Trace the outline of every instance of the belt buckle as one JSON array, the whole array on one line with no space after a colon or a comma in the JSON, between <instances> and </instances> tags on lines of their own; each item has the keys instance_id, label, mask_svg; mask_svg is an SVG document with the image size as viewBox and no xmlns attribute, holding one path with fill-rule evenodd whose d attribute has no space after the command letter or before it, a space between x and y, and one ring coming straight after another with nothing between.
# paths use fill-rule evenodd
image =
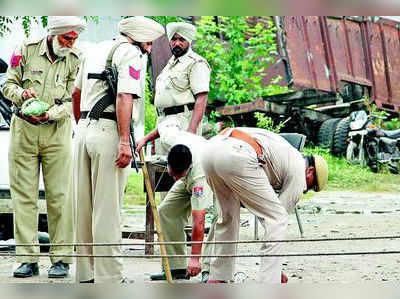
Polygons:
<instances>
[{"instance_id":1,"label":"belt buckle","mask_svg":"<svg viewBox=\"0 0 400 299\"><path fill-rule=\"evenodd\" d=\"M257 155L257 159L259 163L263 165L266 164L266 160L264 155Z\"/></svg>"}]
</instances>

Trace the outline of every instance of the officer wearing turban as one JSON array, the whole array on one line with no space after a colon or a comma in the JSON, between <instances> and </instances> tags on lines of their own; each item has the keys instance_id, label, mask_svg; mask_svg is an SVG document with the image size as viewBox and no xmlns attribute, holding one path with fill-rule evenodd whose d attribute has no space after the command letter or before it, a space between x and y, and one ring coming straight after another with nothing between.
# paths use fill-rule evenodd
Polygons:
<instances>
[{"instance_id":1,"label":"officer wearing turban","mask_svg":"<svg viewBox=\"0 0 400 299\"><path fill-rule=\"evenodd\" d=\"M44 179L48 218L48 226L51 243L71 243L73 239L73 228L72 205L70 193L72 164L71 166L72 131L70 115L72 90L79 63L79 53L73 46L78 36L85 28L85 24L80 18L72 16L59 17L55 16L48 19L48 36L37 40L27 41L17 48L12 55L3 92L6 98L12 101L16 111L29 99L38 98L49 105L49 109L40 116L27 116L20 112L16 112L12 119L10 129L9 158L9 172L11 196L14 204L14 230L17 254L39 254L39 247L17 247L23 243L37 243L38 213L38 189L40 168ZM72 254L72 248L59 246L50 248L50 254L61 255L61 257L51 257L52 265L48 273L49 278L61 278L67 276L71 259L63 256ZM14 277L28 277L39 274L38 256L19 256L16 261L22 264L14 271Z\"/></svg>"},{"instance_id":2,"label":"officer wearing turban","mask_svg":"<svg viewBox=\"0 0 400 299\"><path fill-rule=\"evenodd\" d=\"M191 24L183 22L173 22L166 25L168 41L173 55L156 80L154 103L159 113L157 128L137 143L138 150L148 142L159 136L158 130L166 127L168 123L176 123L179 130L201 135L202 120L207 105L211 70L206 60L192 50L191 45L196 35L196 28ZM176 192L169 192L162 204L159 209L162 226L166 228L164 234L167 241L182 241L184 234L180 224L188 222L188 215L192 215L194 230L203 226L195 219L203 219L205 215L199 216L203 212L197 210L195 205L191 206L189 201L185 199L193 213L188 214L187 210L177 209L182 200L182 196ZM172 271L172 275L175 279L186 277L186 271L191 276L196 276L200 270L199 261L194 259L189 260L189 267L186 259L174 259L169 260ZM184 252L184 246L168 246L166 251L170 254L178 254ZM209 266L209 259L203 259L202 264L202 280L206 280ZM156 151L160 154L167 154L170 149L161 141ZM151 280L165 280L165 273L151 275ZM199 235L199 242L204 238ZM191 191L187 194L197 194ZM185 198L191 198L185 194ZM209 249L206 245L205 251ZM174 221L170 221L173 217Z\"/></svg>"},{"instance_id":3,"label":"officer wearing turban","mask_svg":"<svg viewBox=\"0 0 400 299\"><path fill-rule=\"evenodd\" d=\"M121 226L120 205L122 201L132 155L129 142L130 122L135 109L135 102L144 100L145 96L143 88L146 77L147 54L151 52L152 41L165 34L164 28L158 23L148 18L142 17L130 17L119 22L118 29L121 35L115 40L105 41L98 44L96 48L96 54L84 58L77 76L73 96L73 110L75 119L78 123L75 151L74 184L74 192L77 204L77 220L76 241L82 243L121 243ZM78 282L118 282L123 280L123 264L121 258L89 258L83 257L77 259L76 277ZM98 120L94 119L90 113L95 105L107 94L108 85L100 79L88 79L88 73L100 73L106 68L107 60L118 69L117 96L111 100L116 104L111 104L102 111ZM78 254L111 255L121 255L121 248L117 246L81 246L77 248Z\"/></svg>"},{"instance_id":4,"label":"officer wearing turban","mask_svg":"<svg viewBox=\"0 0 400 299\"><path fill-rule=\"evenodd\" d=\"M201 124L207 104L211 69L206 60L192 50L191 46L196 34L196 28L191 24L183 22L173 22L166 25L168 41L173 55L156 80L154 103L159 113L158 124L168 118L176 118L181 125L181 129L196 134L201 134ZM165 149L159 149L160 153L166 153Z\"/></svg>"}]
</instances>

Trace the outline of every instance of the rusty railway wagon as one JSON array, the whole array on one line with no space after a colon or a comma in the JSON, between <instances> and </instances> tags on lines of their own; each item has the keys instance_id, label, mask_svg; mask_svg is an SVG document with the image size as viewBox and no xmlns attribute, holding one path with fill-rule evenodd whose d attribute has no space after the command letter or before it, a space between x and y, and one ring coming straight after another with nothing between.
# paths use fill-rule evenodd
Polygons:
<instances>
[{"instance_id":1,"label":"rusty railway wagon","mask_svg":"<svg viewBox=\"0 0 400 299\"><path fill-rule=\"evenodd\" d=\"M377 17L335 17L313 16L283 16L273 18L277 29L277 41L279 52L276 63L267 70L264 81L267 85L269 80L279 75L283 78L280 84L289 86L293 92L286 94L267 97L244 104L231 106L224 106L216 108L224 117L232 117L238 125L257 125L252 112L265 112L276 120L288 120L284 130L291 132L299 132L307 135L308 139L329 148L336 154L344 153L349 125L349 112L360 109L365 105L363 98L367 97L380 108L397 115L400 111L400 34L400 23L393 20ZM156 77L170 56L165 40L159 40L155 45L152 57L154 78ZM250 18L250 22L256 22L260 17Z\"/></svg>"},{"instance_id":2,"label":"rusty railway wagon","mask_svg":"<svg viewBox=\"0 0 400 299\"><path fill-rule=\"evenodd\" d=\"M294 92L288 94L269 97L247 104L230 107L221 107L217 109L224 115L229 115L239 120L250 119L250 125L254 125L254 119L244 116L250 112L263 111L279 119L289 119L286 130L304 133L314 142L331 149L334 154L340 155L345 152L347 135L349 130L349 112L364 107L363 97L367 97L381 109L397 115L400 111L400 40L400 24L393 20L377 17L336 17L302 16L273 17L278 30L277 37L279 56L276 63L267 71L265 82L279 74L283 79L281 83L290 87Z\"/></svg>"}]
</instances>

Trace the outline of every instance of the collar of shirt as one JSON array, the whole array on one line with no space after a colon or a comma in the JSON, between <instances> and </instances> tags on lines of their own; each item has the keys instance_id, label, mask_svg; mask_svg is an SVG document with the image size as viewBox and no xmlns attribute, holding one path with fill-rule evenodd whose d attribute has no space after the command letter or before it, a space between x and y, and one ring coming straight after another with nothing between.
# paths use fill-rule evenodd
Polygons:
<instances>
[{"instance_id":1,"label":"collar of shirt","mask_svg":"<svg viewBox=\"0 0 400 299\"><path fill-rule=\"evenodd\" d=\"M47 55L48 58L51 62L51 58L47 44L47 36L41 40L39 47L39 54L42 55Z\"/></svg>"},{"instance_id":2,"label":"collar of shirt","mask_svg":"<svg viewBox=\"0 0 400 299\"><path fill-rule=\"evenodd\" d=\"M115 39L116 41L121 42L129 42L128 38L124 36L120 35L116 38Z\"/></svg>"},{"instance_id":3,"label":"collar of shirt","mask_svg":"<svg viewBox=\"0 0 400 299\"><path fill-rule=\"evenodd\" d=\"M189 182L187 181L189 176L190 176L193 169L193 164L191 164L186 173L186 174L182 179L185 183Z\"/></svg>"},{"instance_id":4,"label":"collar of shirt","mask_svg":"<svg viewBox=\"0 0 400 299\"><path fill-rule=\"evenodd\" d=\"M117 42L127 42L133 46L135 47L138 52L140 56L141 59L143 56L144 55L139 47L139 46L132 44L127 37L121 35L117 37L114 40Z\"/></svg>"},{"instance_id":5,"label":"collar of shirt","mask_svg":"<svg viewBox=\"0 0 400 299\"><path fill-rule=\"evenodd\" d=\"M190 46L188 50L183 56L176 58L173 56L172 55L171 66L177 65L176 64L185 60L188 56L188 55L192 53L192 50Z\"/></svg>"}]
</instances>

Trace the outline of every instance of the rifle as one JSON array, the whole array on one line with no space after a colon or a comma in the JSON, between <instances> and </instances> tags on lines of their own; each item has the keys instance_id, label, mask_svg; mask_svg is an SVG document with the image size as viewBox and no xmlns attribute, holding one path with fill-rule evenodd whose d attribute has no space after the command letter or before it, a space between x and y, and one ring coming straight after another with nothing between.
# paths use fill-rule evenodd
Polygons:
<instances>
[{"instance_id":1,"label":"rifle","mask_svg":"<svg viewBox=\"0 0 400 299\"><path fill-rule=\"evenodd\" d=\"M134 130L133 121L131 121L130 124L130 145L132 154L132 158L131 167L136 169L136 172L139 173L138 167L135 156L136 148L136 143L135 139Z\"/></svg>"},{"instance_id":2,"label":"rifle","mask_svg":"<svg viewBox=\"0 0 400 299\"><path fill-rule=\"evenodd\" d=\"M88 73L88 79L98 79L106 82L108 87L107 94L97 102L91 110L89 114L89 118L97 119L98 120L105 109L109 106L115 104L117 93L118 71L116 67L112 65L112 58L114 53L118 46L125 42L116 43L112 48L108 56L106 63L106 68L100 73ZM130 121L130 146L132 154L132 160L131 167L135 167L136 171L139 172L136 160L135 153L135 146L136 148L134 132L133 121Z\"/></svg>"}]
</instances>

